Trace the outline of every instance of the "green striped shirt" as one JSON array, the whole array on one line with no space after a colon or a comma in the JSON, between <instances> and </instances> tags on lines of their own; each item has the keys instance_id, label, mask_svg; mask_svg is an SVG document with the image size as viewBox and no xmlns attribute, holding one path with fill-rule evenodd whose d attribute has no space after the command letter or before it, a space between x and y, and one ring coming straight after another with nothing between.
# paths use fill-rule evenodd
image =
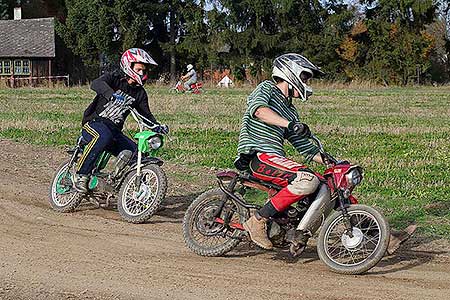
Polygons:
<instances>
[{"instance_id":1,"label":"green striped shirt","mask_svg":"<svg viewBox=\"0 0 450 300\"><path fill-rule=\"evenodd\" d=\"M254 116L256 110L260 107L268 107L284 118L290 121L299 121L299 116L296 109L293 105L288 106L286 98L278 87L271 81L264 81L258 85L256 89L250 94L247 100L247 107L242 121L239 139L238 149L238 153L248 153L253 150L285 156L285 152L283 148L285 138L309 161L319 152L317 146L307 139L298 137L295 133L289 131L285 128L278 126L266 124Z\"/></svg>"}]
</instances>

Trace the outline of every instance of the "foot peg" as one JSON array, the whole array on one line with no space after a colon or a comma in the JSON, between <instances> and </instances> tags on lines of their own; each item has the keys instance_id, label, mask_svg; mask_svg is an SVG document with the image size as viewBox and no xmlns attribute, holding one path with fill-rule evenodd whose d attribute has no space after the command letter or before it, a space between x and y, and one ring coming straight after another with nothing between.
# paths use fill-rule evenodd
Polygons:
<instances>
[{"instance_id":1,"label":"foot peg","mask_svg":"<svg viewBox=\"0 0 450 300\"><path fill-rule=\"evenodd\" d=\"M292 256L293 257L297 257L301 255L304 251L306 249L307 243L310 237L310 235L300 230L299 230L292 229L287 232L286 237L286 241L290 243L290 246L289 251Z\"/></svg>"}]
</instances>

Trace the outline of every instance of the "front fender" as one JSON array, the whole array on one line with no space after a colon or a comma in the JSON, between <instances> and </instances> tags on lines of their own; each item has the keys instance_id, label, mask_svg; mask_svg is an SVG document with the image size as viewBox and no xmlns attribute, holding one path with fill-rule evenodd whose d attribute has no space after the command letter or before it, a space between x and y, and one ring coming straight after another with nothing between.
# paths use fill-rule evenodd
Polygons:
<instances>
[{"instance_id":1,"label":"front fender","mask_svg":"<svg viewBox=\"0 0 450 300\"><path fill-rule=\"evenodd\" d=\"M142 167L148 164L155 164L159 166L162 166L164 162L160 159L156 157L142 157L141 163L142 165ZM137 165L137 162L134 162L131 166L130 171L135 169Z\"/></svg>"}]
</instances>

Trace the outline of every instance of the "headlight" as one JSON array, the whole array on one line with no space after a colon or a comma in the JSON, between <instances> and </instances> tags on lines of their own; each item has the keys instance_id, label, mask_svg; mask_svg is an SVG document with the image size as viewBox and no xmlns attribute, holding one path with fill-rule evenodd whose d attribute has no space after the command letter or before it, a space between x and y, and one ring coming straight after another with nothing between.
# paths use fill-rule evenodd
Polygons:
<instances>
[{"instance_id":1,"label":"headlight","mask_svg":"<svg viewBox=\"0 0 450 300\"><path fill-rule=\"evenodd\" d=\"M153 149L157 149L161 147L162 143L162 141L160 137L156 136L155 136L149 139L149 146Z\"/></svg>"},{"instance_id":2,"label":"headlight","mask_svg":"<svg viewBox=\"0 0 450 300\"><path fill-rule=\"evenodd\" d=\"M349 186L355 186L359 184L362 180L363 176L362 171L363 170L359 168L355 168L345 175Z\"/></svg>"}]
</instances>

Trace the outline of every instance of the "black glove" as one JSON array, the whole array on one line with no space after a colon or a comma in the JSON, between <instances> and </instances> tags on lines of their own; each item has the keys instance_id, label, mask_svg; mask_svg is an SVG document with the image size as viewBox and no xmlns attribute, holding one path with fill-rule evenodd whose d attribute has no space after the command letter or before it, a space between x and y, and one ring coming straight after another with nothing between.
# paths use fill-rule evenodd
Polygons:
<instances>
[{"instance_id":1,"label":"black glove","mask_svg":"<svg viewBox=\"0 0 450 300\"><path fill-rule=\"evenodd\" d=\"M348 165L351 163L349 161L345 160L338 160L336 163L336 165Z\"/></svg>"},{"instance_id":2,"label":"black glove","mask_svg":"<svg viewBox=\"0 0 450 300\"><path fill-rule=\"evenodd\" d=\"M163 124L159 125L158 125L152 130L155 132L162 134L168 134L169 132L169 127L167 125Z\"/></svg>"},{"instance_id":3,"label":"black glove","mask_svg":"<svg viewBox=\"0 0 450 300\"><path fill-rule=\"evenodd\" d=\"M311 136L311 132L307 124L294 121L290 121L288 125L288 130L292 131L297 135L300 137L309 137Z\"/></svg>"}]
</instances>

